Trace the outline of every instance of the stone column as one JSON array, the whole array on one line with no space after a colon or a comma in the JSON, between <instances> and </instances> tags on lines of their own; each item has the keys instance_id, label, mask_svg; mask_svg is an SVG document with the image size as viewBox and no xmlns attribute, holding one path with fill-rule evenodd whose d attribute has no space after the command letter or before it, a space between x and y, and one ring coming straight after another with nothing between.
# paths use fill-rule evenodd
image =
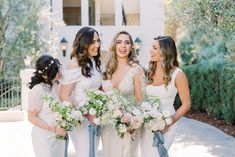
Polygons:
<instances>
[{"instance_id":1,"label":"stone column","mask_svg":"<svg viewBox=\"0 0 235 157\"><path fill-rule=\"evenodd\" d=\"M35 70L33 69L25 69L20 71L21 85L21 97L22 109L27 111L28 109L28 95L29 89L27 85L31 80L32 75L33 77L33 73Z\"/></svg>"},{"instance_id":2,"label":"stone column","mask_svg":"<svg viewBox=\"0 0 235 157\"><path fill-rule=\"evenodd\" d=\"M88 0L81 0L81 22L82 26L85 26L89 25L89 21L88 23L89 19L89 4Z\"/></svg>"},{"instance_id":3,"label":"stone column","mask_svg":"<svg viewBox=\"0 0 235 157\"><path fill-rule=\"evenodd\" d=\"M115 0L115 26L121 26L122 24L122 17L123 19L122 14L122 0Z\"/></svg>"}]
</instances>

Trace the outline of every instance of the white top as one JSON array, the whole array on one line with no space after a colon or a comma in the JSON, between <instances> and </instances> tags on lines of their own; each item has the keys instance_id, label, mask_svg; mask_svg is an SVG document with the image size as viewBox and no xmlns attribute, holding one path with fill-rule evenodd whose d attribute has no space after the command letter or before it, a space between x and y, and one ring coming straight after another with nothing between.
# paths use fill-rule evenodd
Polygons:
<instances>
[{"instance_id":1,"label":"white top","mask_svg":"<svg viewBox=\"0 0 235 157\"><path fill-rule=\"evenodd\" d=\"M46 94L48 94L53 97L57 100L59 101L59 86L56 84L55 83L52 87L52 89L50 89L50 86L43 83L41 83L36 85L29 91L28 100L29 107L28 110L36 110L40 113L38 113L38 117L49 125L54 125L55 123L56 115L57 117L56 113L51 110L48 104L43 101L43 96Z\"/></svg>"},{"instance_id":2,"label":"white top","mask_svg":"<svg viewBox=\"0 0 235 157\"><path fill-rule=\"evenodd\" d=\"M147 84L146 90L146 94L149 95L158 96L160 99L160 110L162 111L167 110L173 115L175 113L175 109L173 105L174 103L175 98L177 93L178 92L176 87L175 86L175 79L178 72L182 72L182 70L181 69L177 67L171 75L171 80L167 86L163 85L158 86L148 85Z\"/></svg>"},{"instance_id":3,"label":"white top","mask_svg":"<svg viewBox=\"0 0 235 157\"><path fill-rule=\"evenodd\" d=\"M74 99L76 104L79 105L79 104L85 96L85 95L84 91L88 89L94 90L98 90L101 86L102 76L101 72L98 71L95 66L95 62L96 61L92 60L93 65L93 69L91 72L91 77L87 77L83 76L81 71L81 67L80 67L73 69L67 69L63 71L63 75L62 84L71 84L75 83L75 87L72 96Z\"/></svg>"}]
</instances>

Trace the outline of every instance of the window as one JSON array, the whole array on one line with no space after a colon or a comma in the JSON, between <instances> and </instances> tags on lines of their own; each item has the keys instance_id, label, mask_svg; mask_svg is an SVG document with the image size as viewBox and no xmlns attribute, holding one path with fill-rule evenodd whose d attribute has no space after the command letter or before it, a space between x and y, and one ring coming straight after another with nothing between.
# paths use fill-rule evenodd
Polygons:
<instances>
[{"instance_id":1,"label":"window","mask_svg":"<svg viewBox=\"0 0 235 157\"><path fill-rule=\"evenodd\" d=\"M79 0L63 0L63 18L64 22L68 25L81 25L81 1Z\"/></svg>"},{"instance_id":2,"label":"window","mask_svg":"<svg viewBox=\"0 0 235 157\"><path fill-rule=\"evenodd\" d=\"M114 5L115 0L100 0L96 1L94 0L89 0L89 25L114 25L115 23Z\"/></svg>"}]
</instances>

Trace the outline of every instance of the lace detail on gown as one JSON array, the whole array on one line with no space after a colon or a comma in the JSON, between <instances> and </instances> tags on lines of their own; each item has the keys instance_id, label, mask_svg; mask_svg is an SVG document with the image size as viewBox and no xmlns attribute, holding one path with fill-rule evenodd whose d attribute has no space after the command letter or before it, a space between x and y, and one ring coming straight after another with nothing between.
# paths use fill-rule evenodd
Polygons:
<instances>
[{"instance_id":1,"label":"lace detail on gown","mask_svg":"<svg viewBox=\"0 0 235 157\"><path fill-rule=\"evenodd\" d=\"M139 71L141 74L140 78L141 80L141 88L142 92L145 92L145 86L146 88L145 80L145 76L142 67L136 64L134 64L130 69L125 76L121 81L118 88L119 91L124 92L133 96L134 94L134 77ZM112 85L110 80L103 80L102 83L102 87L104 91L108 91L113 89Z\"/></svg>"}]
</instances>

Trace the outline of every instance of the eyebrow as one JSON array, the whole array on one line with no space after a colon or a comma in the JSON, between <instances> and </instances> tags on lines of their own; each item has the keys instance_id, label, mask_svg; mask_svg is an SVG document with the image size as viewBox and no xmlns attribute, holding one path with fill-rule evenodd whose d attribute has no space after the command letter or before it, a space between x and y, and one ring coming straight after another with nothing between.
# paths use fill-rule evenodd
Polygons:
<instances>
[{"instance_id":1,"label":"eyebrow","mask_svg":"<svg viewBox=\"0 0 235 157\"><path fill-rule=\"evenodd\" d=\"M118 41L124 41L120 39L119 39L115 40ZM127 40L123 40L125 41L123 42L130 41L128 38Z\"/></svg>"}]
</instances>

